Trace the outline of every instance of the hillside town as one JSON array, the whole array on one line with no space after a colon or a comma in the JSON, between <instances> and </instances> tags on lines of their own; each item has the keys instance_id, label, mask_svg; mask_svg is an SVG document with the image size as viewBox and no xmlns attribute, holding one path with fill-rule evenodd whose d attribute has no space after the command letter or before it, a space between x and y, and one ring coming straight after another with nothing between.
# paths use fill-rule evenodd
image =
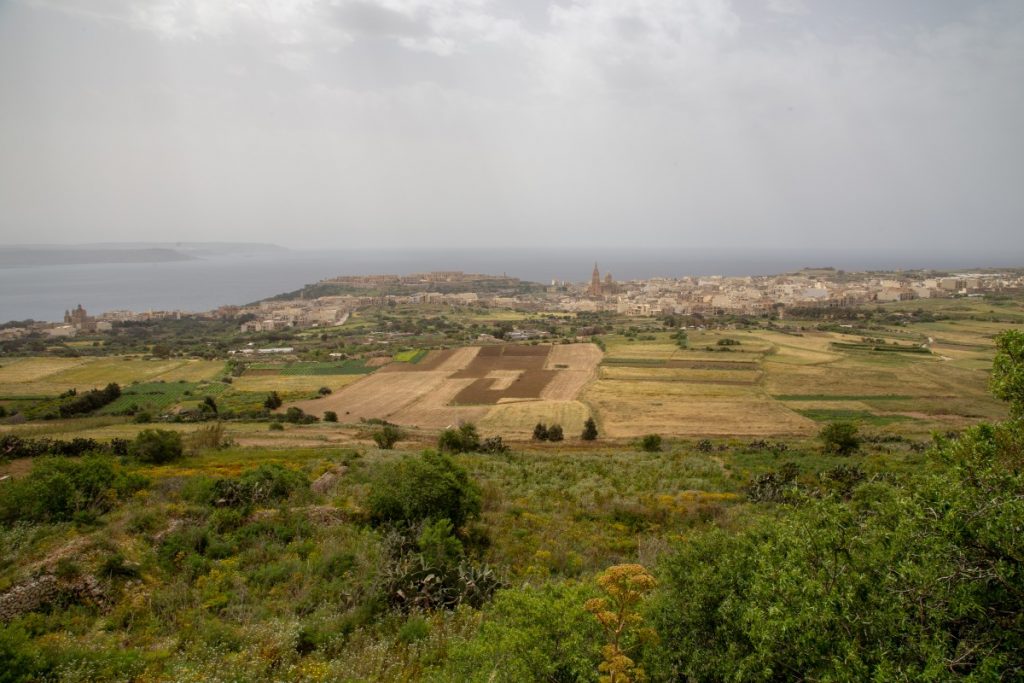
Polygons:
<instances>
[{"instance_id":1,"label":"hillside town","mask_svg":"<svg viewBox=\"0 0 1024 683\"><path fill-rule=\"evenodd\" d=\"M521 294L479 291L420 291L397 294L349 294L283 301L269 300L236 311L251 318L239 326L243 332L264 332L293 327L319 327L343 324L350 312L366 307L412 305L486 306L492 308L578 312L610 312L637 317L673 314L783 316L791 308L844 308L917 299L967 297L1024 288L1024 273L960 273L930 277L902 277L889 273L877 276L824 269L782 275L733 277L711 276L615 281L610 273L602 277L596 263L589 282L568 282L553 280L548 287ZM342 282L357 289L372 289L382 284L423 283L423 276L372 276L339 278L326 283ZM449 272L428 274L428 282L472 285L480 276Z\"/></svg>"},{"instance_id":2,"label":"hillside town","mask_svg":"<svg viewBox=\"0 0 1024 683\"><path fill-rule=\"evenodd\" d=\"M595 264L589 281L575 282L553 280L546 287L508 277L445 271L408 275L343 276L324 280L301 290L293 297L276 297L246 306L226 305L208 312L112 310L93 316L80 304L64 312L61 323L29 322L0 329L0 340L15 339L36 331L55 339L109 331L118 323L189 318L236 320L242 333L341 326L355 310L377 307L434 306L505 308L535 311L608 312L629 316L692 315L712 316L735 315L785 317L788 309L838 309L921 299L968 297L1024 289L1024 271L969 273L855 273L829 268L811 269L780 275L728 277L714 276L663 277L618 281ZM342 293L315 294L334 290Z\"/></svg>"}]
</instances>

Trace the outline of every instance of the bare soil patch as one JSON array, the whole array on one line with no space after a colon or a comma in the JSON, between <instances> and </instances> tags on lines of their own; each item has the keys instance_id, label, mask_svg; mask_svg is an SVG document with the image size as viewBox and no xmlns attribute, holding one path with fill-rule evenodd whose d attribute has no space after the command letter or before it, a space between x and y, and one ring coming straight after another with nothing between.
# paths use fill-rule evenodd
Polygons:
<instances>
[{"instance_id":1,"label":"bare soil patch","mask_svg":"<svg viewBox=\"0 0 1024 683\"><path fill-rule=\"evenodd\" d=\"M399 373L376 373L324 398L299 402L292 404L311 414L319 415L328 410L334 410L342 422L349 422L364 418L388 418L430 392L437 390L447 378L444 372L403 372Z\"/></svg>"},{"instance_id":2,"label":"bare soil patch","mask_svg":"<svg viewBox=\"0 0 1024 683\"><path fill-rule=\"evenodd\" d=\"M465 405L490 404L496 404L502 399L519 399L540 398L542 391L558 372L550 370L524 370L510 383L506 383L504 378L497 378L487 377L476 379L467 387L458 393L454 399L454 403Z\"/></svg>"}]
</instances>

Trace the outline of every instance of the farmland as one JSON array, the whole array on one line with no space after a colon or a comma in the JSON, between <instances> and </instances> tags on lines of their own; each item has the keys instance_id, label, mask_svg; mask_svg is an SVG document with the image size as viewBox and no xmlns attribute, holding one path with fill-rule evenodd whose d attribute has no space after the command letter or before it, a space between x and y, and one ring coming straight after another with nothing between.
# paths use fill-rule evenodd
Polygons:
<instances>
[{"instance_id":1,"label":"farmland","mask_svg":"<svg viewBox=\"0 0 1024 683\"><path fill-rule=\"evenodd\" d=\"M593 376L601 353L590 344L558 345L497 345L436 351L426 354L417 362L394 363L330 396L317 400L296 402L296 406L309 413L333 410L345 421L364 419L386 419L410 427L437 429L463 421L480 421L484 424L501 427L510 436L525 436L537 421L556 421L566 416L574 428L586 419L585 409L578 403L567 409L564 404L572 401L585 383ZM528 403L528 408L509 409L509 404Z\"/></svg>"},{"instance_id":2,"label":"farmland","mask_svg":"<svg viewBox=\"0 0 1024 683\"><path fill-rule=\"evenodd\" d=\"M611 564L641 563L669 588L682 577L697 576L687 596L738 563L726 544L751 532L759 553L772 552L771 568L793 561L788 549L812 542L831 514L844 535L880 520L927 520L912 533L885 532L880 573L887 573L891 539L919 539L936 525L922 511L906 515L908 487L949 474L943 459L925 449L934 434L961 434L972 422L1003 419L1007 408L987 392L996 329L986 321L956 320L854 332L795 321L783 325L690 327L681 345L678 330L624 319L591 343L459 344L431 348L407 337L346 347L355 357L316 355L220 362L131 358L5 358L0 376L8 392L0 404L14 409L79 386L122 380L121 396L86 417L1 421L0 437L130 442L152 427L183 437L182 457L152 465L129 456L66 459L74 463L105 462L129 478L105 492L97 504L63 519L0 524L0 601L50 577L90 577L103 602L69 591L62 602L16 617L7 631L35 663L72 680L212 680L229 670L236 680L360 681L545 680L533 668L537 649L582 680L592 680L599 656L596 623L583 607L598 594L596 577ZM509 451L453 455L455 471L403 490L410 500L436 482L469 481L479 492L479 510L443 534L448 559L431 554L429 522L382 524L372 516L379 491L429 461L441 429L469 422L485 437L501 436ZM433 601L427 576L466 577L501 589L453 606ZM6 487L35 476L42 483L68 480L43 476L57 458L18 458L0 463ZM836 421L854 422L863 441L847 456L823 449L818 431ZM394 450L379 448L373 439L383 419L402 426ZM217 423L197 424L177 418L202 410L208 397L218 407ZM806 514L808 523L771 547L759 540ZM563 427L562 442L532 440L537 423ZM714 543L689 572L674 572L672 562ZM317 417L334 410L339 421L287 421L290 407ZM665 620L664 605L688 604L675 599L650 603L645 614ZM569 646L544 647L565 637L564 623L581 636ZM598 424L594 442L580 438L588 417ZM272 391L285 401L276 411L264 406ZM641 436L665 437L648 453ZM134 422L137 413L149 413L157 424ZM962 489L940 484L941 499ZM909 560L936 556L915 548ZM513 678L501 666L520 662ZM852 526L848 515L869 511ZM804 566L790 575L815 576Z\"/></svg>"},{"instance_id":3,"label":"farmland","mask_svg":"<svg viewBox=\"0 0 1024 683\"><path fill-rule=\"evenodd\" d=\"M216 379L224 373L224 362L180 359L164 360L151 360L134 357L81 358L77 359L27 357L23 358L4 359L0 367L0 397L33 396L44 396L55 395L70 389L82 391L101 387L111 382L127 385L133 382L178 381L193 382Z\"/></svg>"}]
</instances>

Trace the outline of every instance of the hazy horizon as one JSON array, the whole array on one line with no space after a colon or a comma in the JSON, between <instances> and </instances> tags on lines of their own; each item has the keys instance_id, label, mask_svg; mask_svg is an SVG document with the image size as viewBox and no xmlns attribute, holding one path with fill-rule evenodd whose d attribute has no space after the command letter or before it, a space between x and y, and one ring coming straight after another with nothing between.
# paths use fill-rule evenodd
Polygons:
<instances>
[{"instance_id":1,"label":"hazy horizon","mask_svg":"<svg viewBox=\"0 0 1024 683\"><path fill-rule=\"evenodd\" d=\"M1024 216L1024 135L1024 4L1010 1L809 2L802 0L527 0L295 0L240 4L200 0L7 0L0 10L0 243L214 240L282 243L290 247L572 247L923 248L955 253L967 247L996 255L1017 242Z\"/></svg>"}]
</instances>

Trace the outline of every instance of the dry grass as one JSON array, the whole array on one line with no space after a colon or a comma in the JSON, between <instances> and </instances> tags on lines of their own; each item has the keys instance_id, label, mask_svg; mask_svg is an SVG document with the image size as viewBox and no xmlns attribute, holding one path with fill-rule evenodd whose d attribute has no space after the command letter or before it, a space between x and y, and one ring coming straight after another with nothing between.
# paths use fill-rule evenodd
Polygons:
<instances>
[{"instance_id":1,"label":"dry grass","mask_svg":"<svg viewBox=\"0 0 1024 683\"><path fill-rule=\"evenodd\" d=\"M714 370L678 368L639 367L617 366L602 366L600 370L600 379L606 380L648 381L717 383L730 384L736 383L743 384L753 384L757 382L761 375L760 371L738 370Z\"/></svg>"},{"instance_id":2,"label":"dry grass","mask_svg":"<svg viewBox=\"0 0 1024 683\"><path fill-rule=\"evenodd\" d=\"M217 361L187 360L146 360L130 357L107 357L83 359L38 358L19 359L4 363L0 371L0 395L55 395L73 388L82 391L104 386L112 381L126 387L133 382L158 381L195 381L216 379L224 373L224 363Z\"/></svg>"},{"instance_id":3,"label":"dry grass","mask_svg":"<svg viewBox=\"0 0 1024 683\"><path fill-rule=\"evenodd\" d=\"M439 387L395 413L390 419L394 422L409 426L432 429L440 429L465 421L474 422L484 417L490 408L483 406L449 406L457 394L477 380L470 378L463 379L447 379Z\"/></svg>"},{"instance_id":4,"label":"dry grass","mask_svg":"<svg viewBox=\"0 0 1024 683\"><path fill-rule=\"evenodd\" d=\"M88 363L90 359L54 358L14 358L4 359L0 367L0 385L17 384L37 381L54 374Z\"/></svg>"},{"instance_id":5,"label":"dry grass","mask_svg":"<svg viewBox=\"0 0 1024 683\"><path fill-rule=\"evenodd\" d=\"M597 378L597 367L603 356L599 348L592 344L573 344L553 346L545 368L559 370L540 393L541 399L557 401L569 401L576 398L585 385Z\"/></svg>"},{"instance_id":6,"label":"dry grass","mask_svg":"<svg viewBox=\"0 0 1024 683\"><path fill-rule=\"evenodd\" d=\"M417 400L439 389L447 378L447 373L436 371L422 372L374 373L324 398L293 403L309 414L319 415L328 410L336 411L342 422L349 422L364 418L375 418L388 419Z\"/></svg>"},{"instance_id":7,"label":"dry grass","mask_svg":"<svg viewBox=\"0 0 1024 683\"><path fill-rule=\"evenodd\" d=\"M603 354L596 345L588 343L574 344L556 345L552 347L547 359L546 369L562 369L584 371L593 370L601 361Z\"/></svg>"},{"instance_id":8,"label":"dry grass","mask_svg":"<svg viewBox=\"0 0 1024 683\"><path fill-rule=\"evenodd\" d=\"M699 385L682 383L660 382L599 381L587 387L583 399L596 410L603 433L611 437L631 437L651 433L694 436L703 435L810 435L816 430L814 423L789 409L781 403L762 396L752 389L727 385Z\"/></svg>"},{"instance_id":9,"label":"dry grass","mask_svg":"<svg viewBox=\"0 0 1024 683\"><path fill-rule=\"evenodd\" d=\"M241 377L234 379L232 386L238 391L253 392L264 392L277 391L281 393L290 392L305 392L314 391L325 386L335 392L365 377L364 375L283 375L279 374L261 375L251 375L247 373Z\"/></svg>"},{"instance_id":10,"label":"dry grass","mask_svg":"<svg viewBox=\"0 0 1024 683\"><path fill-rule=\"evenodd\" d=\"M586 406L578 401L564 401L542 400L540 401L526 401L500 404L491 409L479 422L479 426L484 434L498 434L510 438L530 438L535 425L540 422L547 424L561 424L567 438L575 438L582 432L583 424L590 414Z\"/></svg>"}]
</instances>

